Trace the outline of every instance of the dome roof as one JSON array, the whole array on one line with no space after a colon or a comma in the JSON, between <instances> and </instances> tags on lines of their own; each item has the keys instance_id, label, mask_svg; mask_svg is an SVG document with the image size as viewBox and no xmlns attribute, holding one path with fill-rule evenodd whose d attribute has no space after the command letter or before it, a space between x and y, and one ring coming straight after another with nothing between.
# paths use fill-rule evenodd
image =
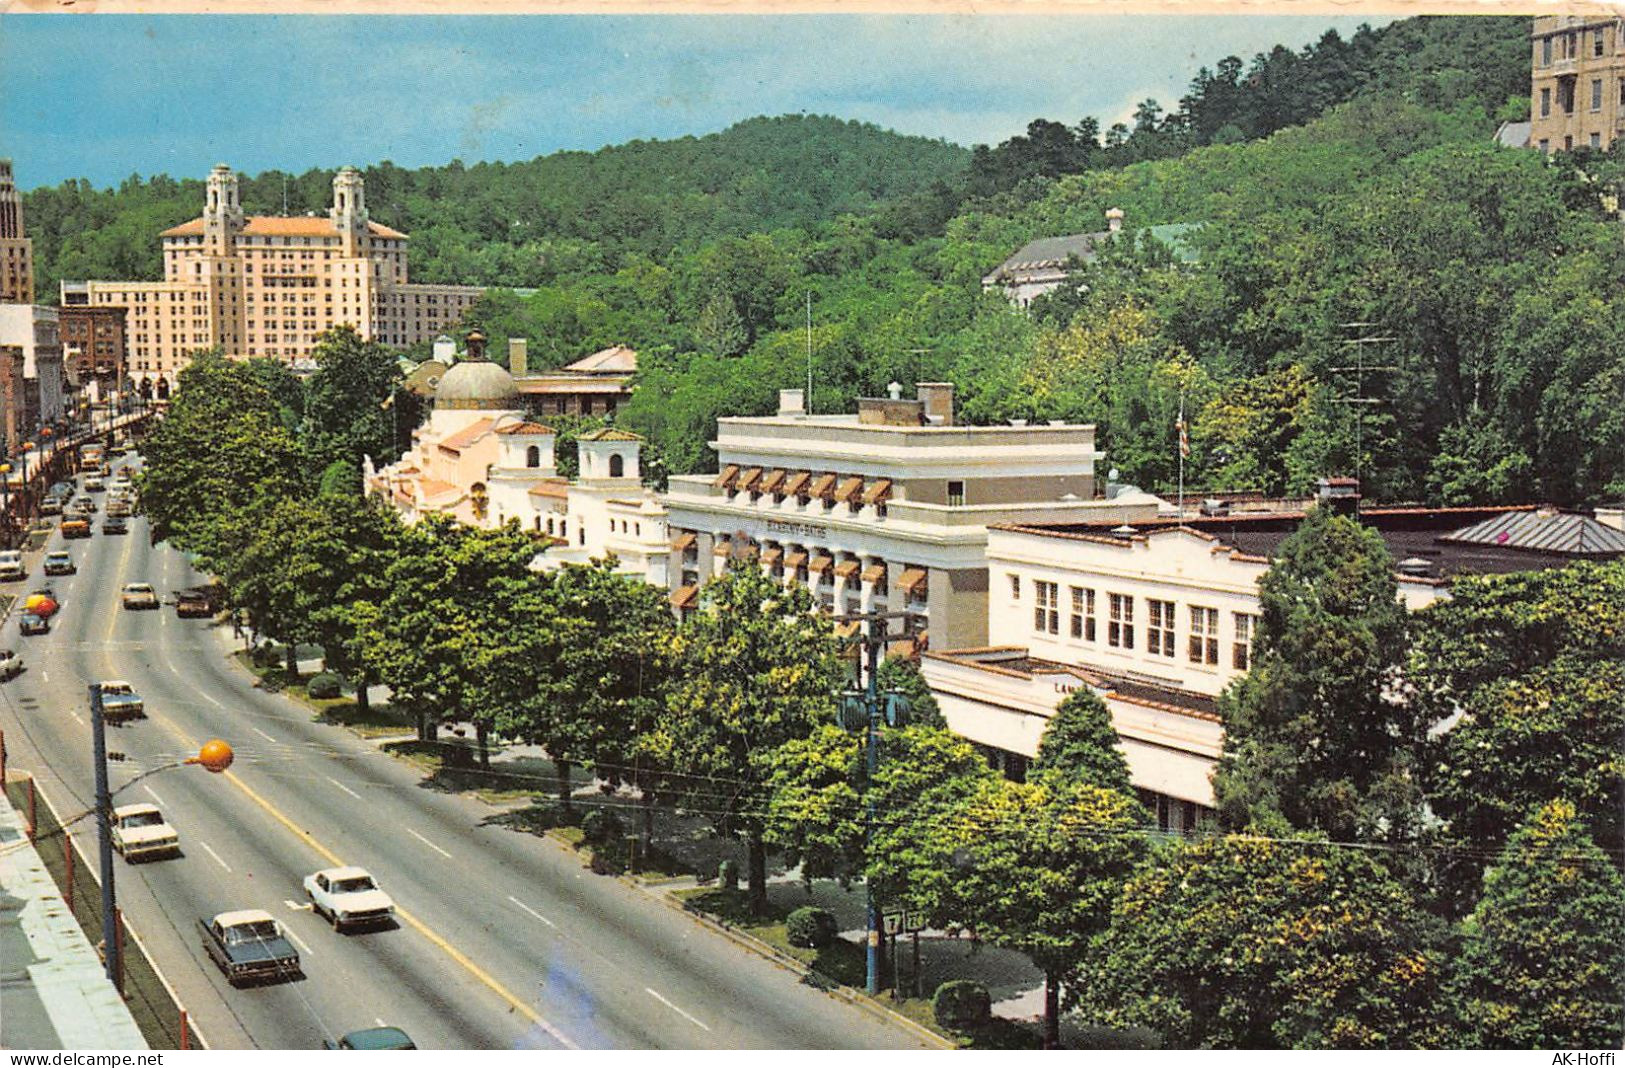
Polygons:
<instances>
[{"instance_id":1,"label":"dome roof","mask_svg":"<svg viewBox=\"0 0 1625 1068\"><path fill-rule=\"evenodd\" d=\"M509 371L501 366L481 359L472 359L457 363L442 375L434 395L434 406L438 409L503 410L517 410L523 407L518 389Z\"/></svg>"}]
</instances>

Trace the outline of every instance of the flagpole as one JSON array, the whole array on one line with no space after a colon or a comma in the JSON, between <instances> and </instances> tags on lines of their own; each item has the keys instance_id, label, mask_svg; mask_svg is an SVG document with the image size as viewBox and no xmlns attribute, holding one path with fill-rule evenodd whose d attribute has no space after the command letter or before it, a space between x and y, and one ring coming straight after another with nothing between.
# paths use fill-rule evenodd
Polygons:
<instances>
[{"instance_id":1,"label":"flagpole","mask_svg":"<svg viewBox=\"0 0 1625 1068\"><path fill-rule=\"evenodd\" d=\"M1184 406L1185 400L1183 387L1180 394L1180 406L1179 417L1177 425L1179 462L1178 471L1178 503L1179 519L1182 524L1184 520L1184 501L1185 491L1184 487L1185 459L1188 447L1187 442Z\"/></svg>"}]
</instances>

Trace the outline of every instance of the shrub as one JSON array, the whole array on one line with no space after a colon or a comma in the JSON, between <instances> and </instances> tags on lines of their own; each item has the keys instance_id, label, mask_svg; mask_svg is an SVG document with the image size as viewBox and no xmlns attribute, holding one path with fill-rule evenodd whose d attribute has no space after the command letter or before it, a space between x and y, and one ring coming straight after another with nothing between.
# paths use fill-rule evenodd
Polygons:
<instances>
[{"instance_id":1,"label":"shrub","mask_svg":"<svg viewBox=\"0 0 1625 1068\"><path fill-rule=\"evenodd\" d=\"M285 689L289 681L289 677L285 669L281 667L274 667L267 670L260 679L260 687L266 691L274 693Z\"/></svg>"},{"instance_id":2,"label":"shrub","mask_svg":"<svg viewBox=\"0 0 1625 1068\"><path fill-rule=\"evenodd\" d=\"M604 843L619 837L622 831L621 821L614 812L601 808L595 808L588 811L582 819L581 824L584 840L590 843Z\"/></svg>"},{"instance_id":3,"label":"shrub","mask_svg":"<svg viewBox=\"0 0 1625 1068\"><path fill-rule=\"evenodd\" d=\"M324 671L313 676L309 681L306 688L307 693L311 698L322 699L330 699L340 697L342 689L342 677L334 672Z\"/></svg>"},{"instance_id":4,"label":"shrub","mask_svg":"<svg viewBox=\"0 0 1625 1068\"><path fill-rule=\"evenodd\" d=\"M630 848L626 839L613 839L594 846L590 864L591 870L596 874L618 875L627 871L630 865Z\"/></svg>"},{"instance_id":5,"label":"shrub","mask_svg":"<svg viewBox=\"0 0 1625 1068\"><path fill-rule=\"evenodd\" d=\"M932 1001L934 1016L939 1025L956 1030L972 1030L986 1025L991 1017L991 1000L988 990L982 984L967 980L952 980L942 984L937 988Z\"/></svg>"},{"instance_id":6,"label":"shrub","mask_svg":"<svg viewBox=\"0 0 1625 1068\"><path fill-rule=\"evenodd\" d=\"M738 886L739 871L737 862L730 859L721 861L718 871L718 881L720 888L727 890L736 890Z\"/></svg>"},{"instance_id":7,"label":"shrub","mask_svg":"<svg viewBox=\"0 0 1625 1068\"><path fill-rule=\"evenodd\" d=\"M791 945L804 948L823 949L835 939L838 930L835 916L827 909L805 905L792 911L786 920L786 936Z\"/></svg>"}]
</instances>

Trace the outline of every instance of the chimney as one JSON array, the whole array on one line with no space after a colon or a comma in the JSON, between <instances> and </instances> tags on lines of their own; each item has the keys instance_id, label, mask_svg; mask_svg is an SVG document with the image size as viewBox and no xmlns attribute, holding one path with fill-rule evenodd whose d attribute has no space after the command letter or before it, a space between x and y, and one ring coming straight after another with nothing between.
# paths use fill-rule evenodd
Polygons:
<instances>
[{"instance_id":1,"label":"chimney","mask_svg":"<svg viewBox=\"0 0 1625 1068\"><path fill-rule=\"evenodd\" d=\"M465 337L465 359L469 361L483 361L485 357L486 335L476 327Z\"/></svg>"},{"instance_id":2,"label":"chimney","mask_svg":"<svg viewBox=\"0 0 1625 1068\"><path fill-rule=\"evenodd\" d=\"M1108 222L1108 228L1109 232L1114 233L1118 232L1122 229L1125 213L1121 208L1113 207L1104 212Z\"/></svg>"},{"instance_id":3,"label":"chimney","mask_svg":"<svg viewBox=\"0 0 1625 1068\"><path fill-rule=\"evenodd\" d=\"M778 416L783 417L799 417L806 414L804 399L805 395L803 389L784 389L779 391Z\"/></svg>"},{"instance_id":4,"label":"chimney","mask_svg":"<svg viewBox=\"0 0 1625 1068\"><path fill-rule=\"evenodd\" d=\"M1359 480L1344 476L1321 477L1317 482L1318 504L1332 508L1335 513L1340 515L1359 516L1361 495Z\"/></svg>"},{"instance_id":5,"label":"chimney","mask_svg":"<svg viewBox=\"0 0 1625 1068\"><path fill-rule=\"evenodd\" d=\"M950 382L916 382L916 396L923 404L926 421L929 425L954 426L954 385Z\"/></svg>"},{"instance_id":6,"label":"chimney","mask_svg":"<svg viewBox=\"0 0 1625 1068\"><path fill-rule=\"evenodd\" d=\"M520 337L509 337L508 342L508 358L510 374L515 378L522 377L528 373L528 364L527 339Z\"/></svg>"}]
</instances>

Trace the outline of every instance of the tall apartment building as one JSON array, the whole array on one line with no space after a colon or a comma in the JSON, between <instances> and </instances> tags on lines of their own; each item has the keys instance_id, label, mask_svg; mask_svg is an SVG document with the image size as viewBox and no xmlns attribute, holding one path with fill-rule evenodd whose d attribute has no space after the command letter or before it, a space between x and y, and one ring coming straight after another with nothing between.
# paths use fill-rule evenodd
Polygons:
<instances>
[{"instance_id":1,"label":"tall apartment building","mask_svg":"<svg viewBox=\"0 0 1625 1068\"><path fill-rule=\"evenodd\" d=\"M0 304L32 304L34 300L34 288L31 240L25 236L21 200L13 179L12 162L8 159L0 159Z\"/></svg>"},{"instance_id":2,"label":"tall apartment building","mask_svg":"<svg viewBox=\"0 0 1625 1068\"><path fill-rule=\"evenodd\" d=\"M369 219L362 176L352 167L342 168L333 180L333 203L327 216L244 216L236 175L222 163L208 177L204 215L162 233L165 280L157 282L86 282L90 306L127 307L128 369L138 385L156 386L156 395L165 397L193 352L218 346L232 357L268 356L290 363L311 356L317 337L334 326L349 324L367 339L401 347L431 339L455 323L484 292L483 287L415 284L408 281L408 235Z\"/></svg>"},{"instance_id":3,"label":"tall apartment building","mask_svg":"<svg viewBox=\"0 0 1625 1068\"><path fill-rule=\"evenodd\" d=\"M1608 150L1617 138L1625 135L1625 18L1610 14L1535 16L1532 27L1531 131L1528 145L1549 152L1587 147Z\"/></svg>"}]
</instances>

